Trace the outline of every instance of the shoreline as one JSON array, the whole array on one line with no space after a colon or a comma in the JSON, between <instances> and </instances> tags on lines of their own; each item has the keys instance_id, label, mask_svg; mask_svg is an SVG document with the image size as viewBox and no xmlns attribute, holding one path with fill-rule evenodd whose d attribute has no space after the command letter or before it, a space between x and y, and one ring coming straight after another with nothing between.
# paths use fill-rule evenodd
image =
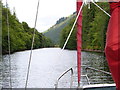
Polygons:
<instances>
[{"instance_id":1,"label":"shoreline","mask_svg":"<svg viewBox=\"0 0 120 90\"><path fill-rule=\"evenodd\" d=\"M102 53L106 53L104 51L100 50L88 49L82 49L81 51L93 52ZM30 50L32 49L26 49L24 50L19 50L11 52L12 55L13 53L23 51ZM2 55L4 55L8 54L8 52L2 52ZM59 47L43 47L46 48L61 48ZM42 49L40 48L35 48L32 50L38 49ZM70 49L65 49L68 50L72 50ZM76 50L75 48L74 50Z\"/></svg>"},{"instance_id":2,"label":"shoreline","mask_svg":"<svg viewBox=\"0 0 120 90\"><path fill-rule=\"evenodd\" d=\"M82 49L82 51L94 52L103 53L105 53L105 51L100 50L88 49Z\"/></svg>"}]
</instances>

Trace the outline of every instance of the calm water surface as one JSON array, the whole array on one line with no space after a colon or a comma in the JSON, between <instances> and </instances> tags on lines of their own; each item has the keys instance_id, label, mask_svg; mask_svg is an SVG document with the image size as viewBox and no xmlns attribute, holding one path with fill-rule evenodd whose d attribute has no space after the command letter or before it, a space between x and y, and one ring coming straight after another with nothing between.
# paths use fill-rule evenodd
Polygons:
<instances>
[{"instance_id":1,"label":"calm water surface","mask_svg":"<svg viewBox=\"0 0 120 90\"><path fill-rule=\"evenodd\" d=\"M44 49L39 49L33 50L32 60L31 65L29 78L28 87L31 88L54 88L54 83L55 85L56 80L63 72L71 67L75 67L77 62L76 60L77 58L77 52L74 50L63 50L62 52L60 48L42 48ZM25 87L25 83L27 71L27 69L29 58L30 51L29 50L27 51L17 52L13 54L11 54L11 65L12 71L11 69L12 76L11 74L12 82L12 86L15 88L23 88ZM108 71L107 63L105 59L103 54L99 53L86 52L82 52L82 65L92 66L93 67L104 70ZM113 83L113 82L110 76L105 74L99 73L96 72L91 70L91 71L87 72L89 73L89 77L92 84L97 83L106 83L107 80L107 83ZM3 58L3 64L2 62L3 68L3 87L9 87L9 68L8 55L4 55ZM66 74L60 82L59 88L60 87L69 87L70 77L70 73ZM75 68L74 83L73 87L76 87L77 85L77 77L76 70ZM85 81L84 76L82 79L83 83ZM84 72L86 71L82 70L83 73L86 73Z\"/></svg>"}]
</instances>

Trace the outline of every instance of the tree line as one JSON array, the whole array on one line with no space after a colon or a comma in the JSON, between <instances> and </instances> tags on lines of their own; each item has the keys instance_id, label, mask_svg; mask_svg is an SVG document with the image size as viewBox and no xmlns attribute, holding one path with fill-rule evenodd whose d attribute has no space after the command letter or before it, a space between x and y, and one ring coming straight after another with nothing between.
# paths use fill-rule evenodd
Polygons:
<instances>
[{"instance_id":1,"label":"tree line","mask_svg":"<svg viewBox=\"0 0 120 90\"><path fill-rule=\"evenodd\" d=\"M10 44L11 52L14 52L23 50L27 50L31 49L31 46L33 34L34 28L29 27L29 25L25 22L19 22L19 20L16 16L16 14L14 11L13 14L11 13L10 9L9 9L2 5L2 53L4 54L8 53L8 31L7 16L7 11L8 13L9 26L10 34ZM53 46L53 45L50 39L46 37L41 33L39 33L36 29L35 34L35 36L34 49L48 47Z\"/></svg>"},{"instance_id":2,"label":"tree line","mask_svg":"<svg viewBox=\"0 0 120 90\"><path fill-rule=\"evenodd\" d=\"M109 17L103 12L93 4L90 4L90 9L88 9L88 6L84 6L82 13L83 14L82 27L82 49L96 50L100 50L103 51L105 46L106 38L107 24L108 26ZM62 30L60 40L60 47L62 47L67 37L74 22L75 18L73 18L67 26ZM76 44L77 46L76 41L77 41L76 36L77 27L75 27L73 32L68 43L66 47L66 49L76 49ZM101 3L96 3L100 6L106 11L109 13L109 4L107 2L103 2Z\"/></svg>"}]
</instances>

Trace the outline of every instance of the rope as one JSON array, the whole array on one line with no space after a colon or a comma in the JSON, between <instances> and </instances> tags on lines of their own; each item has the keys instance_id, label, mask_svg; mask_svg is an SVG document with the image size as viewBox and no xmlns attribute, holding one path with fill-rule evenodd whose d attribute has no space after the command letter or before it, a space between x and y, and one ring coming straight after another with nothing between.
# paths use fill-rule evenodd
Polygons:
<instances>
[{"instance_id":1,"label":"rope","mask_svg":"<svg viewBox=\"0 0 120 90\"><path fill-rule=\"evenodd\" d=\"M98 5L93 1L91 0L94 5L96 6L107 15L110 17L112 16L108 13Z\"/></svg>"},{"instance_id":2,"label":"rope","mask_svg":"<svg viewBox=\"0 0 120 90\"><path fill-rule=\"evenodd\" d=\"M77 22L79 16L82 10L84 3L85 2L83 2L81 7L79 11L77 16L73 25L67 38L62 49L63 50L64 50L69 40L75 26Z\"/></svg>"},{"instance_id":3,"label":"rope","mask_svg":"<svg viewBox=\"0 0 120 90\"><path fill-rule=\"evenodd\" d=\"M34 29L33 36L31 49L29 61L27 72L26 82L25 85L25 90L27 88L29 76L30 69L31 63L32 53L34 42L35 38L35 34L36 28L35 30L37 21L39 6L39 0L38 1L37 9L35 22Z\"/></svg>"},{"instance_id":4,"label":"rope","mask_svg":"<svg viewBox=\"0 0 120 90\"><path fill-rule=\"evenodd\" d=\"M10 28L9 23L9 17L8 12L9 14L8 9L8 5L7 0L6 0L6 4L7 12L7 23L8 35L8 52L9 56L8 54L9 66L9 78L10 76L9 81L10 79L9 84L9 85L12 90L12 86L11 73L11 61L10 52L11 54L10 50L11 52L10 45L10 30L9 26Z\"/></svg>"}]
</instances>

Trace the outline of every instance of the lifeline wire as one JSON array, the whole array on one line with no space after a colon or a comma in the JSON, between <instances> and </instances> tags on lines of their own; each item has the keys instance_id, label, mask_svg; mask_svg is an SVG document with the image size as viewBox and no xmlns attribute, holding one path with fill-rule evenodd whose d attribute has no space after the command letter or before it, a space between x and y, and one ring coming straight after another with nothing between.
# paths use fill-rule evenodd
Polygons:
<instances>
[{"instance_id":1,"label":"lifeline wire","mask_svg":"<svg viewBox=\"0 0 120 90\"><path fill-rule=\"evenodd\" d=\"M35 33L36 29L35 30L37 21L39 6L39 1L41 0L38 0L37 10L36 15L35 23L34 28L33 36L31 49L29 61L27 72L26 82L25 87L26 90L28 82L30 69L31 63L32 53L34 42L35 37Z\"/></svg>"},{"instance_id":2,"label":"lifeline wire","mask_svg":"<svg viewBox=\"0 0 120 90\"><path fill-rule=\"evenodd\" d=\"M8 5L7 0L6 0L6 4L7 12L7 25L8 29L7 27L8 31L8 49L9 53L8 51L9 56L8 54L9 64L9 76L10 78L9 85L12 90L12 86L11 73L11 61L10 52L11 54L10 45L10 30L9 26L10 28L9 23L9 17L8 12L9 14L8 9Z\"/></svg>"}]
</instances>

